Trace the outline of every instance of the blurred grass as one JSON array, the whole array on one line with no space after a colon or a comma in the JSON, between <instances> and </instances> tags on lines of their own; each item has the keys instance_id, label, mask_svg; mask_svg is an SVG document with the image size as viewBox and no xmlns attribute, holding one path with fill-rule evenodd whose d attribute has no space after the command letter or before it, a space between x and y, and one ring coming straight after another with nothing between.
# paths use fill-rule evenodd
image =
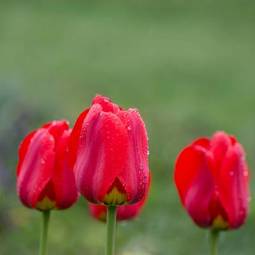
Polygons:
<instances>
[{"instance_id":1,"label":"blurred grass","mask_svg":"<svg viewBox=\"0 0 255 255\"><path fill-rule=\"evenodd\" d=\"M180 149L197 136L210 135L216 130L223 130L236 135L245 146L250 167L253 173L255 148L254 130L255 124L255 82L254 69L255 35L254 31L255 19L254 13L255 5L254 1L202 1L198 0L190 1L179 0L167 1L134 0L126 1L18 1L0 1L0 172L1 182L0 224L1 254L36 254L40 223L40 214L22 207L15 195L15 170L17 145L27 131L38 126L45 121L56 118L68 118L72 124L79 112L89 105L92 97L97 93L109 96L121 106L139 108L146 122L150 138L150 166L153 172L153 184L148 203L142 215L135 221L120 225L118 231L118 253L124 255L207 254L207 232L194 226L181 207L172 180L173 162ZM78 205L64 212L54 212L50 232L50 254L81 254L96 255L104 253L104 225L91 220L87 212L85 203L82 198ZM255 235L254 208L252 200L251 214L246 225L238 231L234 231L224 234L221 243L221 254L253 254L255 247L252 242ZM255 187L251 182L253 193Z\"/></svg>"}]
</instances>

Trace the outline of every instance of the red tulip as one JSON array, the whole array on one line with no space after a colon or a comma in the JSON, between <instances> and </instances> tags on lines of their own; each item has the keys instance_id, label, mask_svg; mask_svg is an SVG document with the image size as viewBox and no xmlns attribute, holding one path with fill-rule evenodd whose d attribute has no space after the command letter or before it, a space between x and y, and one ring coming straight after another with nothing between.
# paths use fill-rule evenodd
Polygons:
<instances>
[{"instance_id":1,"label":"red tulip","mask_svg":"<svg viewBox=\"0 0 255 255\"><path fill-rule=\"evenodd\" d=\"M18 194L23 204L28 207L41 210L58 209L64 209L70 207L77 199L78 193L75 184L75 180L73 170L68 161L68 143L71 131L66 121L54 121L44 125L40 128L28 134L22 142L19 148L19 158L17 170L17 188Z\"/></svg>"},{"instance_id":2,"label":"red tulip","mask_svg":"<svg viewBox=\"0 0 255 255\"><path fill-rule=\"evenodd\" d=\"M230 136L223 132L217 132L211 139L205 138L200 138L187 147L181 152L176 161L174 178L182 203L196 224L202 227L210 227L214 229L232 229L237 228L243 224L246 218L248 210L249 195L248 174L248 168L245 159L245 154L242 147L233 136Z\"/></svg>"},{"instance_id":3,"label":"red tulip","mask_svg":"<svg viewBox=\"0 0 255 255\"><path fill-rule=\"evenodd\" d=\"M71 141L72 165L75 161L75 171L78 188L82 195L89 201L93 203L110 205L133 204L143 199L149 179L147 134L144 123L140 116L139 112L135 109L124 110L117 105L111 102L108 98L101 96L96 96L93 101L92 106L81 114L77 120L71 136Z\"/></svg>"}]
</instances>

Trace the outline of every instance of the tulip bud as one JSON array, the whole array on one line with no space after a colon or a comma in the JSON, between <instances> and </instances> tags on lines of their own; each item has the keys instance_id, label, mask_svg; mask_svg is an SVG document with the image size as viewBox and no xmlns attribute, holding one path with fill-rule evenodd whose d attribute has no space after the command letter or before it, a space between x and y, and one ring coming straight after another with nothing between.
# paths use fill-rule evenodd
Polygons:
<instances>
[{"instance_id":1,"label":"tulip bud","mask_svg":"<svg viewBox=\"0 0 255 255\"><path fill-rule=\"evenodd\" d=\"M202 227L207 227L218 230L227 229L232 229L240 227L245 221L248 212L249 192L249 187L248 168L245 159L245 153L242 147L234 137L222 132L216 132L211 139L205 138L200 138L182 150L176 161L175 168L174 179L183 205L196 224Z\"/></svg>"},{"instance_id":2,"label":"tulip bud","mask_svg":"<svg viewBox=\"0 0 255 255\"><path fill-rule=\"evenodd\" d=\"M108 98L100 96L96 96L93 101L92 106L81 114L77 120L71 135L71 158L73 165L75 161L75 172L78 188L80 192L89 202L98 204L113 205L132 204L138 202L144 198L149 178L147 133L142 119L139 113L136 109L132 109L124 110L117 105L111 102Z\"/></svg>"},{"instance_id":3,"label":"tulip bud","mask_svg":"<svg viewBox=\"0 0 255 255\"><path fill-rule=\"evenodd\" d=\"M26 207L35 208L39 210L60 209L64 209L70 207L77 200L78 194L75 183L74 173L68 159L68 144L71 131L66 121L54 121L44 125L40 128L27 135L20 145L19 150L19 157L17 169L17 191L21 201Z\"/></svg>"}]
</instances>

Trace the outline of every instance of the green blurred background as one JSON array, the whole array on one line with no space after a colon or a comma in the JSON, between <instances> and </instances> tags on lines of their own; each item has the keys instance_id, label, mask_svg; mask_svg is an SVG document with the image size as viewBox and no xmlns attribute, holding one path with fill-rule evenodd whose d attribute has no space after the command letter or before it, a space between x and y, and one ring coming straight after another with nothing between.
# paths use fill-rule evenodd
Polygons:
<instances>
[{"instance_id":1,"label":"green blurred background","mask_svg":"<svg viewBox=\"0 0 255 255\"><path fill-rule=\"evenodd\" d=\"M138 107L147 125L150 139L150 167L153 173L153 181L149 200L141 216L132 222L120 224L118 230L118 255L125 255L178 255L208 254L207 232L195 226L181 207L172 179L174 160L179 151L197 136L210 135L216 130L223 130L236 135L246 149L251 172L255 166L255 5L254 1L170 0L86 1L48 0L42 1L16 0L0 1L0 210L0 254L37 255L41 215L36 211L30 210L22 206L16 196L15 185L15 170L18 143L28 131L51 119L68 118L72 124L80 112L89 105L93 96L98 93L111 97L115 102L125 107ZM81 199L77 205L66 211L53 213L49 236L49 254L78 255L95 255L104 254L105 226L89 217L85 200ZM239 230L223 233L220 244L221 255L230 255L254 254L255 246L255 207L251 206L250 215L246 225ZM255 186L251 182L253 194Z\"/></svg>"}]
</instances>

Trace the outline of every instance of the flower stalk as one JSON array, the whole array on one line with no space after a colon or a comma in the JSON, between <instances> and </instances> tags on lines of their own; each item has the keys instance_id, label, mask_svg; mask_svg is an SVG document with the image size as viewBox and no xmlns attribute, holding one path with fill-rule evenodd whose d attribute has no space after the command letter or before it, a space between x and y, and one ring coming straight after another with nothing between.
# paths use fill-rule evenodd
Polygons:
<instances>
[{"instance_id":1,"label":"flower stalk","mask_svg":"<svg viewBox=\"0 0 255 255\"><path fill-rule=\"evenodd\" d=\"M117 207L115 206L108 206L107 211L107 238L106 255L114 255L115 251L115 243L116 225L116 217Z\"/></svg>"},{"instance_id":2,"label":"flower stalk","mask_svg":"<svg viewBox=\"0 0 255 255\"><path fill-rule=\"evenodd\" d=\"M48 232L50 217L50 210L47 210L42 212L42 225L40 241L39 255L46 255L47 253L47 242Z\"/></svg>"},{"instance_id":3,"label":"flower stalk","mask_svg":"<svg viewBox=\"0 0 255 255\"><path fill-rule=\"evenodd\" d=\"M219 230L213 229L212 229L210 233L210 239L211 251L211 255L218 255L218 246L219 234Z\"/></svg>"}]
</instances>

